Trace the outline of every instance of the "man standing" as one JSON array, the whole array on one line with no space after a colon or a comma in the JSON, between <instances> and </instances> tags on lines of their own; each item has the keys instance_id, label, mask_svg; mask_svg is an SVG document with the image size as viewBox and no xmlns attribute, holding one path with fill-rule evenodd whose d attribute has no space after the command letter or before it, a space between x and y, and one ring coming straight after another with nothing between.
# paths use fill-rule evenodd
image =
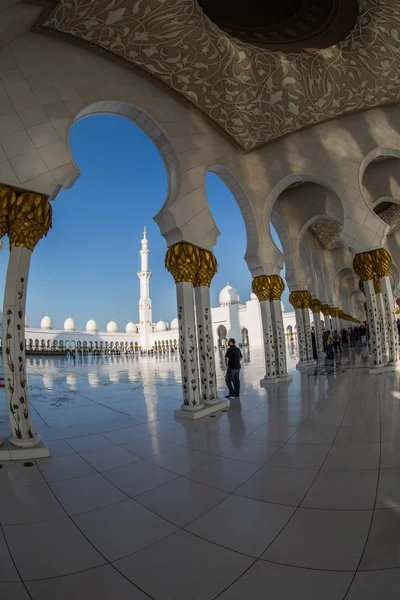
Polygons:
<instances>
[{"instance_id":1,"label":"man standing","mask_svg":"<svg viewBox=\"0 0 400 600\"><path fill-rule=\"evenodd\" d=\"M227 367L226 378L226 382L228 389L228 394L225 398L230 398L239 397L240 393L240 370L241 366L240 362L243 358L240 349L235 344L235 339L231 338L228 341L228 348L225 357L225 362Z\"/></svg>"}]
</instances>

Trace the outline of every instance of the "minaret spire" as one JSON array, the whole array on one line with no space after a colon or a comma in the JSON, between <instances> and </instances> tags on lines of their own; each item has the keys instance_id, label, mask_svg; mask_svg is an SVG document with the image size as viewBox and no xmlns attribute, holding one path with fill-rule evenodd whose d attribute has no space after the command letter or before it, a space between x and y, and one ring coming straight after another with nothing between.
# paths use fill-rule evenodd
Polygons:
<instances>
[{"instance_id":1,"label":"minaret spire","mask_svg":"<svg viewBox=\"0 0 400 600\"><path fill-rule=\"evenodd\" d=\"M141 241L141 248L140 252L141 258L141 269L137 272L140 282L140 289L139 312L140 322L141 344L142 348L147 350L151 348L152 318L152 308L150 296L150 278L152 274L148 267L149 267L149 257L150 251L148 247L147 230L145 225L143 232L143 237Z\"/></svg>"}]
</instances>

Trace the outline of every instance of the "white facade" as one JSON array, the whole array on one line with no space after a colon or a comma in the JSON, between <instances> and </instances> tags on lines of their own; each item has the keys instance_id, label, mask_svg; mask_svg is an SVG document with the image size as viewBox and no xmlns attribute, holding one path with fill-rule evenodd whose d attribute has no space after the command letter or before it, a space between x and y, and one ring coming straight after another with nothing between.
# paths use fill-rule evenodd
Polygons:
<instances>
[{"instance_id":1,"label":"white facade","mask_svg":"<svg viewBox=\"0 0 400 600\"><path fill-rule=\"evenodd\" d=\"M179 339L178 330L179 323L177 318L173 319L170 325L164 321L152 322L152 306L150 294L150 279L152 274L149 268L149 254L147 234L145 228L141 242L141 269L138 273L140 284L139 313L140 323L129 322L121 331L113 318L106 326L105 331L99 331L96 321L90 318L86 325L85 331L77 331L74 319L70 316L65 320L63 329L54 329L51 317L46 315L42 318L40 328L26 327L25 336L27 349L79 348L112 349L150 350L156 348L177 348ZM211 309L214 340L214 345L224 345L228 337L234 337L238 343L255 347L262 345L262 331L259 301L253 293L245 304L241 304L239 292L228 283L219 293L219 306ZM295 312L283 313L285 333L289 337L296 334Z\"/></svg>"}]
</instances>

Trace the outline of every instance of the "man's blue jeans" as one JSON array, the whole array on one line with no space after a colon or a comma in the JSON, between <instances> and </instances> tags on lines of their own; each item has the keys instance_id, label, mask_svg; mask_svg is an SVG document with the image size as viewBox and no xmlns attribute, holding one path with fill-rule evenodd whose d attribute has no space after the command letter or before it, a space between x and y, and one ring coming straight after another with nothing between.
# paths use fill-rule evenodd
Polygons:
<instances>
[{"instance_id":1,"label":"man's blue jeans","mask_svg":"<svg viewBox=\"0 0 400 600\"><path fill-rule=\"evenodd\" d=\"M240 396L240 369L232 369L229 367L227 367L226 378L226 382L230 395L235 396Z\"/></svg>"}]
</instances>

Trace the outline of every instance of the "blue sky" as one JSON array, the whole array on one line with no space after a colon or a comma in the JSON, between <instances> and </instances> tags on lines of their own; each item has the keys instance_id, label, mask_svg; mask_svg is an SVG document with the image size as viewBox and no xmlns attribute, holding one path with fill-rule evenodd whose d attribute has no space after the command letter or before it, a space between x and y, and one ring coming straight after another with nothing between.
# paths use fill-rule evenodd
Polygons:
<instances>
[{"instance_id":1,"label":"blue sky","mask_svg":"<svg viewBox=\"0 0 400 600\"><path fill-rule=\"evenodd\" d=\"M27 311L31 326L39 326L41 318L47 313L52 317L54 328L62 328L64 320L71 315L75 320L78 329L83 328L90 317L96 320L100 330L104 330L108 321L113 317L122 331L129 320L138 321L139 281L137 275L140 265L139 254L143 225L147 226L149 238L153 319L171 321L176 314L175 289L173 279L164 267L166 244L152 218L163 204L167 191L167 176L162 160L155 146L139 128L126 119L109 115L99 115L86 118L76 123L71 130L70 145L81 175L72 189L60 193L53 205L53 228L45 239L40 241L33 254L28 288ZM239 290L242 302L248 300L251 288L251 277L244 259L246 244L245 230L239 209L229 190L216 175L207 174L206 189L211 210L220 232L215 252L219 265L219 271L213 281L211 289L212 305L218 305L218 293L227 281ZM3 296L8 257L8 247L0 255L0 293Z\"/></svg>"}]
</instances>

